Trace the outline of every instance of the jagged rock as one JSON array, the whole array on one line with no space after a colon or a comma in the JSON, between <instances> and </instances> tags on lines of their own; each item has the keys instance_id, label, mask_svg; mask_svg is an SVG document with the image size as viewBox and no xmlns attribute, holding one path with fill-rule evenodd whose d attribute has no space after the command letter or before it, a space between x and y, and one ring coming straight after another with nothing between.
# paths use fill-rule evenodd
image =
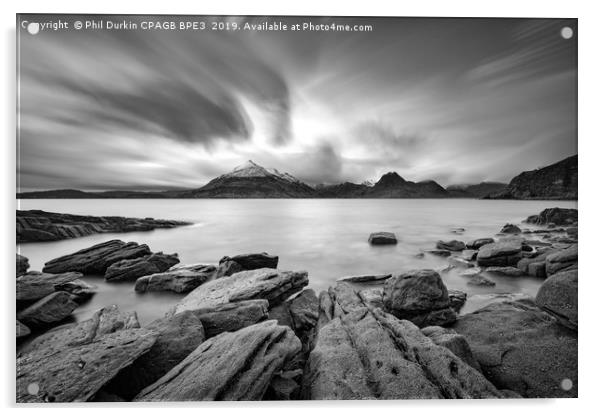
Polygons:
<instances>
[{"instance_id":1,"label":"jagged rock","mask_svg":"<svg viewBox=\"0 0 602 416\"><path fill-rule=\"evenodd\" d=\"M295 272L291 271L282 271L265 268L241 272L205 283L191 292L174 307L171 313L179 313L185 310L195 310L214 306L225 303L254 299L267 299L271 307L277 305L308 284L308 274L304 271Z\"/></svg>"},{"instance_id":2,"label":"jagged rock","mask_svg":"<svg viewBox=\"0 0 602 416\"><path fill-rule=\"evenodd\" d=\"M578 325L578 269L571 269L573 270L561 271L547 278L539 289L535 301L539 307L557 317L562 324L572 329L577 329Z\"/></svg>"},{"instance_id":3,"label":"jagged rock","mask_svg":"<svg viewBox=\"0 0 602 416\"><path fill-rule=\"evenodd\" d=\"M33 301L38 300L60 289L61 285L80 279L83 275L80 273L72 272L56 274L43 273L32 271L21 276L16 279L16 298L17 302Z\"/></svg>"},{"instance_id":4,"label":"jagged rock","mask_svg":"<svg viewBox=\"0 0 602 416\"><path fill-rule=\"evenodd\" d=\"M117 375L120 370L126 367L152 347L156 338L152 332L145 329L125 329L106 334L94 339L69 343L66 339L61 349L49 344L46 348L35 348L17 358L17 403L32 402L80 402L89 400L109 381ZM30 385L38 386L38 393L32 394L27 390Z\"/></svg>"},{"instance_id":5,"label":"jagged rock","mask_svg":"<svg viewBox=\"0 0 602 416\"><path fill-rule=\"evenodd\" d=\"M230 401L239 400L261 400L269 386L272 378L282 370L288 360L300 350L301 344L290 328L277 325L275 321L267 321L233 332L223 333L206 341L180 363L155 383L145 389L136 397L134 401L187 401L220 400Z\"/></svg>"},{"instance_id":6,"label":"jagged rock","mask_svg":"<svg viewBox=\"0 0 602 416\"><path fill-rule=\"evenodd\" d=\"M346 276L338 278L337 281L343 281L355 283L377 282L385 280L393 276L390 274L378 274L376 275L366 275Z\"/></svg>"},{"instance_id":7,"label":"jagged rock","mask_svg":"<svg viewBox=\"0 0 602 416\"><path fill-rule=\"evenodd\" d=\"M523 276L524 274L521 270L516 267L507 266L503 267L497 266L486 267L485 272L501 275L516 277Z\"/></svg>"},{"instance_id":8,"label":"jagged rock","mask_svg":"<svg viewBox=\"0 0 602 416\"><path fill-rule=\"evenodd\" d=\"M16 210L16 234L18 243L44 241L52 241L85 236L98 233L107 233L141 231L145 231L162 228L171 228L191 224L186 222L143 218L109 217L100 217L64 214L34 210L26 211Z\"/></svg>"},{"instance_id":9,"label":"jagged rock","mask_svg":"<svg viewBox=\"0 0 602 416\"><path fill-rule=\"evenodd\" d=\"M491 266L515 266L521 258L522 242L520 239L511 239L503 239L497 242L484 245L485 246L480 247L477 257L477 264L484 267Z\"/></svg>"},{"instance_id":10,"label":"jagged rock","mask_svg":"<svg viewBox=\"0 0 602 416\"><path fill-rule=\"evenodd\" d=\"M560 251L556 253L550 255L546 257L546 274L550 276L562 270L576 267L578 259L578 246L579 245L575 244L566 249Z\"/></svg>"},{"instance_id":11,"label":"jagged rock","mask_svg":"<svg viewBox=\"0 0 602 416\"><path fill-rule=\"evenodd\" d=\"M26 273L30 266L29 263L28 258L25 257L19 254L16 254L16 276L18 277Z\"/></svg>"},{"instance_id":12,"label":"jagged rock","mask_svg":"<svg viewBox=\"0 0 602 416\"><path fill-rule=\"evenodd\" d=\"M409 321L399 320L377 308L367 308L350 288L341 287L341 290L329 289L332 309L322 311L324 323L318 333L315 347L310 354L304 376L304 397L312 400L395 399L462 398L482 398L505 397L485 377L446 348L436 345Z\"/></svg>"},{"instance_id":13,"label":"jagged rock","mask_svg":"<svg viewBox=\"0 0 602 416\"><path fill-rule=\"evenodd\" d=\"M452 253L448 250L426 250L427 253L437 256L444 257L449 257L451 254Z\"/></svg>"},{"instance_id":14,"label":"jagged rock","mask_svg":"<svg viewBox=\"0 0 602 416\"><path fill-rule=\"evenodd\" d=\"M466 249L466 247L465 243L460 241L456 240L445 241L439 240L436 244L437 249L441 250L454 251L461 251L465 249Z\"/></svg>"},{"instance_id":15,"label":"jagged rock","mask_svg":"<svg viewBox=\"0 0 602 416\"><path fill-rule=\"evenodd\" d=\"M66 324L52 329L39 336L21 350L22 354L45 350L49 355L74 345L85 344L98 339L104 335L113 333L120 330L141 328L136 315L134 312L127 313L121 312L117 306L113 305L97 310L90 319L77 323Z\"/></svg>"},{"instance_id":16,"label":"jagged rock","mask_svg":"<svg viewBox=\"0 0 602 416\"><path fill-rule=\"evenodd\" d=\"M533 257L527 257L522 259L517 263L516 267L525 273L531 276L538 277L546 277L545 265L546 263L546 258L551 255L561 250L550 248L545 248L537 252L537 254Z\"/></svg>"},{"instance_id":17,"label":"jagged rock","mask_svg":"<svg viewBox=\"0 0 602 416\"><path fill-rule=\"evenodd\" d=\"M148 276L144 276L137 279L134 288L136 292L159 291L172 291L178 293L188 293L215 276L217 268L212 265L199 264L195 265L189 265L180 267L175 266L163 273L152 274Z\"/></svg>"},{"instance_id":18,"label":"jagged rock","mask_svg":"<svg viewBox=\"0 0 602 416\"><path fill-rule=\"evenodd\" d=\"M468 285L477 286L495 286L495 282L492 281L479 274L476 274L471 277L467 283Z\"/></svg>"},{"instance_id":19,"label":"jagged rock","mask_svg":"<svg viewBox=\"0 0 602 416\"><path fill-rule=\"evenodd\" d=\"M447 348L459 358L475 369L481 371L480 367L473 355L469 345L465 337L450 329L437 326L430 326L421 329L422 333L433 341L437 345Z\"/></svg>"},{"instance_id":20,"label":"jagged rock","mask_svg":"<svg viewBox=\"0 0 602 416\"><path fill-rule=\"evenodd\" d=\"M524 300L516 302L507 302L495 303L471 313L459 317L451 328L465 336L485 375L500 389L511 389L525 397L551 398L556 397L577 397L577 334L559 324L557 320L535 306L532 301ZM561 389L561 382L565 379L572 380L573 388L567 391Z\"/></svg>"},{"instance_id":21,"label":"jagged rock","mask_svg":"<svg viewBox=\"0 0 602 416\"><path fill-rule=\"evenodd\" d=\"M373 245L386 245L397 244L398 241L395 234L390 232L377 232L370 234L368 242Z\"/></svg>"},{"instance_id":22,"label":"jagged rock","mask_svg":"<svg viewBox=\"0 0 602 416\"><path fill-rule=\"evenodd\" d=\"M128 259L119 261L112 264L108 267L105 273L105 279L108 281L115 281L134 280L140 277L164 272L179 262L177 254L168 255L160 252L132 259Z\"/></svg>"},{"instance_id":23,"label":"jagged rock","mask_svg":"<svg viewBox=\"0 0 602 416\"><path fill-rule=\"evenodd\" d=\"M114 263L123 260L132 259L152 254L147 245L139 245L134 242L126 243L120 240L111 240L58 258L54 259L46 263L43 271L49 273L80 272L86 274L97 274L104 275L108 267Z\"/></svg>"},{"instance_id":24,"label":"jagged rock","mask_svg":"<svg viewBox=\"0 0 602 416\"><path fill-rule=\"evenodd\" d=\"M16 337L17 339L27 337L31 332L29 328L25 325L17 320L16 321Z\"/></svg>"},{"instance_id":25,"label":"jagged rock","mask_svg":"<svg viewBox=\"0 0 602 416\"><path fill-rule=\"evenodd\" d=\"M199 319L202 323L205 331L206 338L210 338L225 332L233 332L256 323L268 319L268 301L264 299L255 299L221 304L192 311Z\"/></svg>"},{"instance_id":26,"label":"jagged rock","mask_svg":"<svg viewBox=\"0 0 602 416\"><path fill-rule=\"evenodd\" d=\"M467 293L459 290L448 289L448 295L450 303L450 307L458 314L460 310L464 305L467 299Z\"/></svg>"},{"instance_id":27,"label":"jagged rock","mask_svg":"<svg viewBox=\"0 0 602 416\"><path fill-rule=\"evenodd\" d=\"M66 318L77 308L78 304L74 301L69 293L65 292L54 292L39 300L17 313L17 319L26 325L32 327L37 327L44 326L58 322Z\"/></svg>"},{"instance_id":28,"label":"jagged rock","mask_svg":"<svg viewBox=\"0 0 602 416\"><path fill-rule=\"evenodd\" d=\"M375 288L371 288L363 289L358 292L359 297L361 298L365 305L375 308L384 308L383 297L384 293L384 289L381 287L377 287Z\"/></svg>"},{"instance_id":29,"label":"jagged rock","mask_svg":"<svg viewBox=\"0 0 602 416\"><path fill-rule=\"evenodd\" d=\"M467 248L477 250L481 247L487 244L493 243L496 241L492 238L482 238L478 239L472 240L466 243Z\"/></svg>"},{"instance_id":30,"label":"jagged rock","mask_svg":"<svg viewBox=\"0 0 602 416\"><path fill-rule=\"evenodd\" d=\"M278 264L279 256L273 256L264 252L262 253L256 253L237 255L232 257L226 256L220 259L217 273L217 277L229 276L240 271L261 269L262 268L269 268L276 269Z\"/></svg>"},{"instance_id":31,"label":"jagged rock","mask_svg":"<svg viewBox=\"0 0 602 416\"><path fill-rule=\"evenodd\" d=\"M129 366L121 370L117 376L106 385L104 389L108 392L116 394L128 401L138 394L141 390L155 382L178 364L197 348L205 339L203 325L197 316L190 310L174 316L158 319L144 328L156 334L156 341L149 351L141 355Z\"/></svg>"},{"instance_id":32,"label":"jagged rock","mask_svg":"<svg viewBox=\"0 0 602 416\"><path fill-rule=\"evenodd\" d=\"M455 321L455 313L450 307L450 302L446 286L443 283L439 274L433 270L415 270L403 273L388 280L385 285L383 299L385 310L401 319L407 319L419 326L440 325Z\"/></svg>"},{"instance_id":33,"label":"jagged rock","mask_svg":"<svg viewBox=\"0 0 602 416\"><path fill-rule=\"evenodd\" d=\"M76 303L81 304L85 302L91 298L96 292L97 286L91 285L80 279L75 280L71 281L60 284L54 287L58 291L63 291L71 294L72 298Z\"/></svg>"},{"instance_id":34,"label":"jagged rock","mask_svg":"<svg viewBox=\"0 0 602 416\"><path fill-rule=\"evenodd\" d=\"M548 208L541 211L538 215L534 215L527 218L526 222L539 225L553 224L563 226L576 224L578 220L578 209L573 209L561 208L555 207L557 208Z\"/></svg>"},{"instance_id":35,"label":"jagged rock","mask_svg":"<svg viewBox=\"0 0 602 416\"><path fill-rule=\"evenodd\" d=\"M517 226L516 225L507 223L507 224L504 225L501 230L500 233L505 234L519 234L521 233L521 229Z\"/></svg>"}]
</instances>

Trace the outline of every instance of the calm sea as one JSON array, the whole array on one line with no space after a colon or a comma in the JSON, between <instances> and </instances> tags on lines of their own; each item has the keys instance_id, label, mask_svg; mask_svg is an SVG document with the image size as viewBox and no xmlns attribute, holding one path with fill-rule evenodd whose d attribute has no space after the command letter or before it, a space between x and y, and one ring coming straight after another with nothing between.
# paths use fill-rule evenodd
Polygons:
<instances>
[{"instance_id":1,"label":"calm sea","mask_svg":"<svg viewBox=\"0 0 602 416\"><path fill-rule=\"evenodd\" d=\"M280 256L279 269L308 270L311 287L318 291L326 289L341 276L363 274L397 273L414 268L443 268L448 260L428 255L421 259L415 257L422 249L433 249L437 240L457 239L465 241L476 238L494 236L505 223L519 223L527 217L549 207L577 208L577 203L568 201L497 201L462 199L394 199L326 200L322 199L238 200L217 199L177 200L20 200L19 209L36 209L64 213L106 216L149 217L190 221L195 225L172 229L120 234L101 234L58 242L21 244L18 250L29 259L32 270L39 270L49 260L110 239L147 243L152 250L179 254L181 263L217 263L222 256L263 251ZM98 286L98 294L75 311L75 319L87 319L95 310L110 304L117 304L124 310L135 310L143 324L161 316L183 295L167 293L135 294L132 282L106 284L102 277L86 276L84 280ZM453 271L441 275L448 288L459 289L476 296L465 308L474 309L485 295L495 293L522 293L534 297L542 280L533 278L491 277L496 283L496 287L476 287L467 285L468 279ZM399 242L396 246L369 246L368 235L376 231L391 231L397 235ZM452 230L459 227L466 229L462 235L453 234Z\"/></svg>"}]
</instances>

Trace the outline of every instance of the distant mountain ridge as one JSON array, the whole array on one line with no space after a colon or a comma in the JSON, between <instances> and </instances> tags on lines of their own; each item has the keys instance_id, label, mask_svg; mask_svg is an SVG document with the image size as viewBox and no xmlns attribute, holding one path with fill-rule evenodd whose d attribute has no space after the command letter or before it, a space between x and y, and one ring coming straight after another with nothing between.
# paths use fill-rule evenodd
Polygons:
<instances>
[{"instance_id":1,"label":"distant mountain ridge","mask_svg":"<svg viewBox=\"0 0 602 416\"><path fill-rule=\"evenodd\" d=\"M553 165L533 171L523 172L512 180L508 185L496 182L484 182L472 185L451 185L446 188L431 180L416 182L408 181L395 172L387 172L375 183L368 181L359 184L348 182L331 185L310 186L289 173L283 173L275 169L267 169L250 160L227 173L213 179L203 186L195 189L147 192L135 191L115 191L91 192L69 189L21 193L16 198L30 199L140 198L449 198L576 199L577 195L577 156L573 156Z\"/></svg>"},{"instance_id":2,"label":"distant mountain ridge","mask_svg":"<svg viewBox=\"0 0 602 416\"><path fill-rule=\"evenodd\" d=\"M506 188L498 192L488 195L486 199L543 199L566 200L576 200L578 197L578 156L574 155L551 165L542 168L524 172L513 178Z\"/></svg>"}]
</instances>

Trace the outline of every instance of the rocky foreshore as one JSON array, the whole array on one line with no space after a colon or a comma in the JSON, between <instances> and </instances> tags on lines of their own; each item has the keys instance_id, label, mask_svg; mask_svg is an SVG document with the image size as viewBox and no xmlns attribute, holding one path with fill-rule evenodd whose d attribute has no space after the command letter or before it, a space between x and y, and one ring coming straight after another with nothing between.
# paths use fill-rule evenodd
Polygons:
<instances>
[{"instance_id":1,"label":"rocky foreshore","mask_svg":"<svg viewBox=\"0 0 602 416\"><path fill-rule=\"evenodd\" d=\"M577 234L567 230L577 226L576 210L551 213L547 210L522 225L504 226L500 235L465 242L457 240L433 242L433 251L444 252L450 268L458 268L469 279L520 278L529 274L544 280L535 299L511 297L487 303L473 312L461 314L467 293L446 288L444 272L428 269L342 277L320 295L307 288L311 278L307 272L278 270L278 257L262 252L223 257L217 265L203 264L180 265L176 254L153 253L147 245L113 240L47 262L43 272L28 271L28 259L17 255L17 311L16 336L20 346L17 358L17 402L261 400L497 398L577 397L577 269ZM127 280L138 293L163 290L187 294L162 318L142 327L135 313L108 304L86 321L68 322L69 315L95 291L84 281L86 274L100 274L109 282ZM532 238L541 228L548 232L539 239Z\"/></svg>"},{"instance_id":2,"label":"rocky foreshore","mask_svg":"<svg viewBox=\"0 0 602 416\"><path fill-rule=\"evenodd\" d=\"M16 210L16 237L17 243L48 241L54 241L85 236L100 233L119 233L137 231L148 231L163 228L172 228L191 224L187 222L149 218L133 218L113 216L105 216L101 217L56 213L37 210L26 211Z\"/></svg>"}]
</instances>

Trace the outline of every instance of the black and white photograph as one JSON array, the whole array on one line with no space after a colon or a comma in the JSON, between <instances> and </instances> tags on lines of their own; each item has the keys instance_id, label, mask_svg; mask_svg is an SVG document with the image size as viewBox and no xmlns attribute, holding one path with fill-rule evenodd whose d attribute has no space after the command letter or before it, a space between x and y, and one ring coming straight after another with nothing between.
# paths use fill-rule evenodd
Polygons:
<instances>
[{"instance_id":1,"label":"black and white photograph","mask_svg":"<svg viewBox=\"0 0 602 416\"><path fill-rule=\"evenodd\" d=\"M578 18L247 15L41 14L16 14L16 403L134 402L486 399L522 400L578 397L578 143L577 58L579 31Z\"/></svg>"}]
</instances>

